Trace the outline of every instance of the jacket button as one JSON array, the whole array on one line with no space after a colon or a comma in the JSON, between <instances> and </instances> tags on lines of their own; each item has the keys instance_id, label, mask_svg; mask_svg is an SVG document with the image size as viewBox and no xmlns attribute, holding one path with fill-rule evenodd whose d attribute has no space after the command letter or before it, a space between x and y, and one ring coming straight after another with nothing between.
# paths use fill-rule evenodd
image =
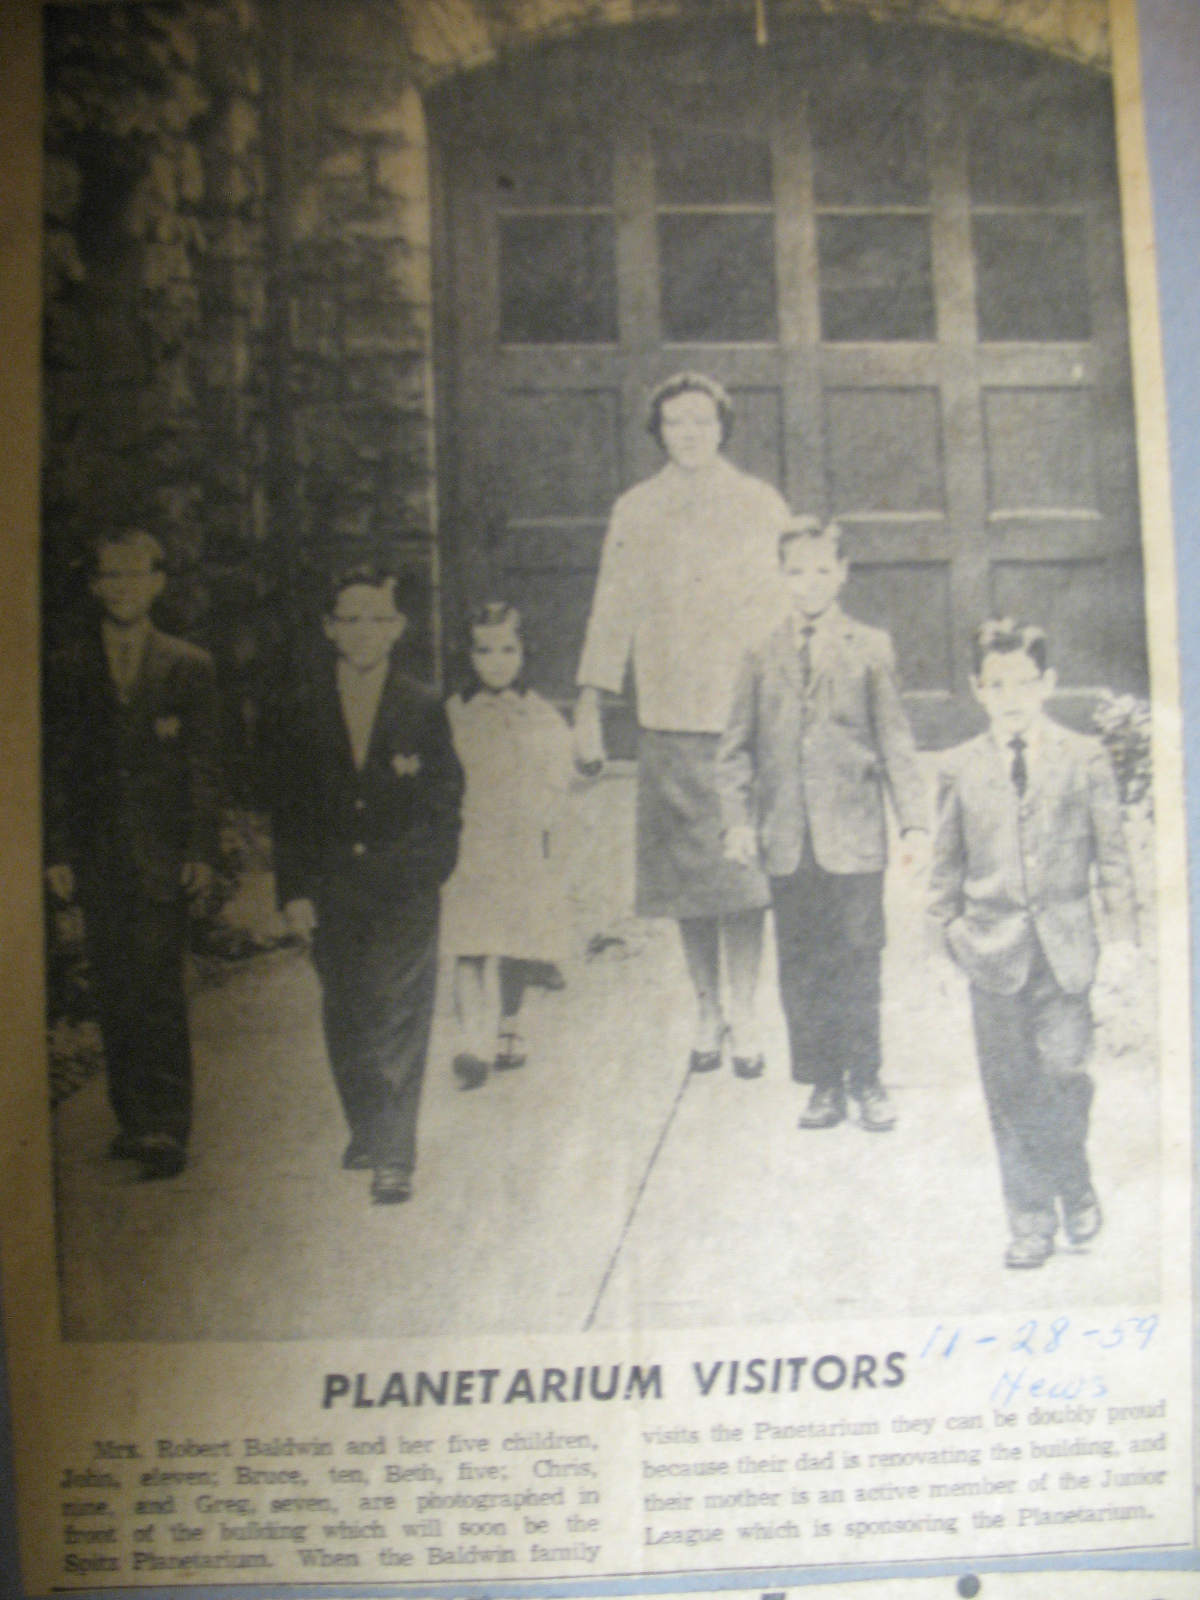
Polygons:
<instances>
[{"instance_id":1,"label":"jacket button","mask_svg":"<svg viewBox=\"0 0 1200 1600\"><path fill-rule=\"evenodd\" d=\"M355 799L355 810L360 812L365 810L365 801L361 798Z\"/></svg>"},{"instance_id":2,"label":"jacket button","mask_svg":"<svg viewBox=\"0 0 1200 1600\"><path fill-rule=\"evenodd\" d=\"M361 841L356 841L352 847L352 851L355 856L362 856L366 854L367 848L366 844Z\"/></svg>"}]
</instances>

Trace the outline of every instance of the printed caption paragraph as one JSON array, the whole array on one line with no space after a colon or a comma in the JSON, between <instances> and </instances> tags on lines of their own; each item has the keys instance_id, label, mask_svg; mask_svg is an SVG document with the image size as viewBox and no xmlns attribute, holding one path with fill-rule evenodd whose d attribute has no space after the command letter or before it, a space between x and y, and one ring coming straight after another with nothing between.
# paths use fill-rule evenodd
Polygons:
<instances>
[{"instance_id":1,"label":"printed caption paragraph","mask_svg":"<svg viewBox=\"0 0 1200 1600\"><path fill-rule=\"evenodd\" d=\"M1029 1320L1003 1334L936 1325L920 1348L703 1359L692 1362L325 1372L316 1379L312 1426L302 1431L90 1439L61 1468L62 1574L68 1585L203 1579L234 1572L284 1581L332 1576L364 1582L738 1569L781 1570L834 1562L1161 1546L1187 1536L1187 1429L1160 1387L1137 1393L1129 1379L1155 1384L1149 1360L1159 1319L1141 1315L1094 1327L1084 1319Z\"/></svg>"}]
</instances>

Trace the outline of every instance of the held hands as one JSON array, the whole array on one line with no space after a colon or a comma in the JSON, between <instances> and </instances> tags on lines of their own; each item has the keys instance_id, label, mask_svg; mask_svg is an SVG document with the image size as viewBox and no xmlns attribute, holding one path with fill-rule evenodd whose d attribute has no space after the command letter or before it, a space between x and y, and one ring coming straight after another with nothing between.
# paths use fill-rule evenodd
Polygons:
<instances>
[{"instance_id":1,"label":"held hands","mask_svg":"<svg viewBox=\"0 0 1200 1600\"><path fill-rule=\"evenodd\" d=\"M925 924L926 957L930 988L938 994L942 1000L947 1000L963 984L962 974L950 951L946 938L944 924L927 916Z\"/></svg>"},{"instance_id":2,"label":"held hands","mask_svg":"<svg viewBox=\"0 0 1200 1600\"><path fill-rule=\"evenodd\" d=\"M758 844L756 830L750 825L743 824L729 828L726 832L724 842L724 852L727 859L739 865L747 867L756 865L758 861Z\"/></svg>"},{"instance_id":3,"label":"held hands","mask_svg":"<svg viewBox=\"0 0 1200 1600\"><path fill-rule=\"evenodd\" d=\"M312 901L307 898L298 898L290 901L283 907L283 914L289 933L296 937L306 940L311 938L317 924L316 912Z\"/></svg>"},{"instance_id":4,"label":"held hands","mask_svg":"<svg viewBox=\"0 0 1200 1600\"><path fill-rule=\"evenodd\" d=\"M601 724L599 694L596 689L584 687L581 691L576 705L573 722L573 740L575 765L582 776L591 778L599 775L603 768L605 756Z\"/></svg>"}]
</instances>

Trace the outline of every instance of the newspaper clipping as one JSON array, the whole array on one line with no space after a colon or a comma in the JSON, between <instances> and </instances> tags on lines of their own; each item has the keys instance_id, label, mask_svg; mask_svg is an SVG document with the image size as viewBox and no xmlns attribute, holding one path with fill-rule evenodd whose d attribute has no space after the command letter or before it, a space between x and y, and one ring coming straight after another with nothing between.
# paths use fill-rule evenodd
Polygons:
<instances>
[{"instance_id":1,"label":"newspaper clipping","mask_svg":"<svg viewBox=\"0 0 1200 1600\"><path fill-rule=\"evenodd\" d=\"M140 0L12 9L11 42L41 277L36 435L38 620L17 616L40 709L12 838L29 837L30 962L13 993L4 1264L24 1569L30 1591L254 1583L504 1593L506 1585L784 1588L830 1570L957 1574L962 1596L1008 1565L1159 1559L1194 1549L1189 994L1174 574L1134 7L997 0L345 0Z\"/></svg>"}]
</instances>

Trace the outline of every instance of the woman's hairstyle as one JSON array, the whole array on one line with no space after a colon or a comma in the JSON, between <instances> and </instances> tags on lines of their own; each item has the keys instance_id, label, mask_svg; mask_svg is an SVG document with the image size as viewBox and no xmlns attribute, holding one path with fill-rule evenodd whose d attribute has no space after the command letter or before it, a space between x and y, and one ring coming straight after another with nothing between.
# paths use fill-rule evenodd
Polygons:
<instances>
[{"instance_id":1,"label":"woman's hairstyle","mask_svg":"<svg viewBox=\"0 0 1200 1600\"><path fill-rule=\"evenodd\" d=\"M521 632L522 621L520 611L508 601L494 599L482 603L473 610L470 619L470 627L473 631L476 627L496 627L509 624L519 636Z\"/></svg>"},{"instance_id":2,"label":"woman's hairstyle","mask_svg":"<svg viewBox=\"0 0 1200 1600\"><path fill-rule=\"evenodd\" d=\"M1020 623L1007 616L1001 619L989 619L977 628L973 637L973 659L975 676L979 678L985 659L992 654L1008 654L1022 652L1032 660L1040 673L1044 673L1047 666L1047 638L1043 630L1034 625Z\"/></svg>"},{"instance_id":3,"label":"woman's hairstyle","mask_svg":"<svg viewBox=\"0 0 1200 1600\"><path fill-rule=\"evenodd\" d=\"M685 393L694 392L705 394L714 402L721 427L721 445L725 446L732 434L734 422L734 408L727 390L716 380L704 374L693 371L685 371L674 375L657 386L650 395L647 408L646 430L662 448L662 409L667 402Z\"/></svg>"}]
</instances>

